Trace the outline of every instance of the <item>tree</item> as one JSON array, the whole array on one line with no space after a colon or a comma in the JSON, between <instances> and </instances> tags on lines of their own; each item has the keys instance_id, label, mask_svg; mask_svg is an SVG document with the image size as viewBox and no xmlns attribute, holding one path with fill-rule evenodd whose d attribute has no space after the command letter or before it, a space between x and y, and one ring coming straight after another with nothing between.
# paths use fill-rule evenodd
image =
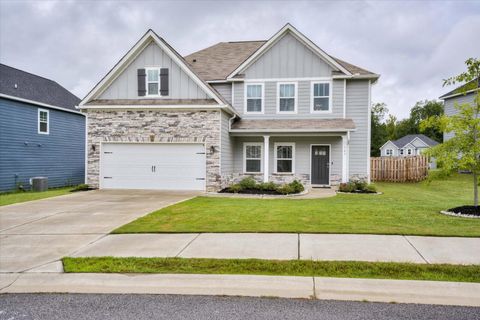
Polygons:
<instances>
[{"instance_id":1,"label":"tree","mask_svg":"<svg viewBox=\"0 0 480 320\"><path fill-rule=\"evenodd\" d=\"M471 172L473 177L474 191L474 206L478 207L478 176L480 172L480 90L476 90L473 103L455 104L455 108L459 111L454 115L450 116L430 117L426 120L422 122L422 129L431 128L436 128L445 132L451 132L455 134L454 137L432 148L428 152L429 155L436 158L443 172L448 174L460 170L466 170ZM444 80L444 85L454 85L458 82L467 84L458 89L460 93L466 94L467 91L477 88L480 77L480 59L471 58L466 61L467 70L459 75Z\"/></svg>"},{"instance_id":2,"label":"tree","mask_svg":"<svg viewBox=\"0 0 480 320\"><path fill-rule=\"evenodd\" d=\"M388 110L385 103L376 103L372 105L371 112L371 151L370 149L371 156L380 156L380 147L384 144L387 139L386 127L383 121L385 117L388 112Z\"/></svg>"},{"instance_id":3,"label":"tree","mask_svg":"<svg viewBox=\"0 0 480 320\"><path fill-rule=\"evenodd\" d=\"M398 135L397 134L397 119L394 115L390 114L386 122L386 126L387 140L396 140Z\"/></svg>"},{"instance_id":4,"label":"tree","mask_svg":"<svg viewBox=\"0 0 480 320\"><path fill-rule=\"evenodd\" d=\"M410 112L410 119L411 125L418 131L413 133L418 133L422 132L429 137L438 142L442 142L443 138L443 132L437 128L424 128L424 130L421 130L421 122L431 117L441 117L444 113L443 103L439 101L433 100L425 100L417 102Z\"/></svg>"}]
</instances>

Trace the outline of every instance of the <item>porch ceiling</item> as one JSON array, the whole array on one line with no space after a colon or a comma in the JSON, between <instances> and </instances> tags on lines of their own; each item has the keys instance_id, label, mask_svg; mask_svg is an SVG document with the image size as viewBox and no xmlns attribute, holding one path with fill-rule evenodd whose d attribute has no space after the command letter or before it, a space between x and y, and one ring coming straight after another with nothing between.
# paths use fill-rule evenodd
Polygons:
<instances>
[{"instance_id":1,"label":"porch ceiling","mask_svg":"<svg viewBox=\"0 0 480 320\"><path fill-rule=\"evenodd\" d=\"M336 118L331 119L242 119L238 120L232 124L230 132L235 133L271 132L284 132L288 133L295 132L303 133L307 132L316 133L334 133L353 131L355 130L355 124L352 119Z\"/></svg>"}]
</instances>

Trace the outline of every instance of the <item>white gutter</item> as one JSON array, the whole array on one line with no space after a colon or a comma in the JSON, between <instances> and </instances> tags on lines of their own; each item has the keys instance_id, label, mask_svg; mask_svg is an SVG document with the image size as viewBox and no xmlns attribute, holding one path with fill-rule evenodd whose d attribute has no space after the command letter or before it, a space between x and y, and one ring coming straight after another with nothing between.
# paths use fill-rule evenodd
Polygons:
<instances>
[{"instance_id":1,"label":"white gutter","mask_svg":"<svg viewBox=\"0 0 480 320\"><path fill-rule=\"evenodd\" d=\"M230 132L235 133L269 133L269 132L273 133L277 132L290 133L297 133L295 132L302 133L340 133L356 131L356 129L340 129L334 130L336 129L322 129L318 130L312 129L230 129Z\"/></svg>"},{"instance_id":2,"label":"white gutter","mask_svg":"<svg viewBox=\"0 0 480 320\"><path fill-rule=\"evenodd\" d=\"M80 112L68 109L61 107L51 105L27 99L17 97L9 95L4 94L0 94L0 98L3 98L21 102L32 104L39 106L58 110L72 113L85 116L86 115Z\"/></svg>"}]
</instances>

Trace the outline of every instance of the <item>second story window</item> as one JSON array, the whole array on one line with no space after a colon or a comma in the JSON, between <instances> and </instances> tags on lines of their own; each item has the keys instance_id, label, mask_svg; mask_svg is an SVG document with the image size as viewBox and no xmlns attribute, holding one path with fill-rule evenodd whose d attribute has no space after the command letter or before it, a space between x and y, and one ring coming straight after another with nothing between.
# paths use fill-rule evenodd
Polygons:
<instances>
[{"instance_id":1,"label":"second story window","mask_svg":"<svg viewBox=\"0 0 480 320\"><path fill-rule=\"evenodd\" d=\"M296 97L297 93L296 88L296 83L278 83L278 104L277 113L296 113L296 104L297 106Z\"/></svg>"},{"instance_id":2,"label":"second story window","mask_svg":"<svg viewBox=\"0 0 480 320\"><path fill-rule=\"evenodd\" d=\"M147 96L157 96L159 95L160 83L160 73L159 68L147 68L146 71Z\"/></svg>"},{"instance_id":3,"label":"second story window","mask_svg":"<svg viewBox=\"0 0 480 320\"><path fill-rule=\"evenodd\" d=\"M312 103L311 112L330 112L330 101L331 103L330 94L330 83L312 83Z\"/></svg>"},{"instance_id":4,"label":"second story window","mask_svg":"<svg viewBox=\"0 0 480 320\"><path fill-rule=\"evenodd\" d=\"M246 108L245 113L263 113L263 84L247 84L246 87Z\"/></svg>"},{"instance_id":5,"label":"second story window","mask_svg":"<svg viewBox=\"0 0 480 320\"><path fill-rule=\"evenodd\" d=\"M38 109L38 133L43 134L49 134L49 111L47 110L42 109Z\"/></svg>"}]
</instances>

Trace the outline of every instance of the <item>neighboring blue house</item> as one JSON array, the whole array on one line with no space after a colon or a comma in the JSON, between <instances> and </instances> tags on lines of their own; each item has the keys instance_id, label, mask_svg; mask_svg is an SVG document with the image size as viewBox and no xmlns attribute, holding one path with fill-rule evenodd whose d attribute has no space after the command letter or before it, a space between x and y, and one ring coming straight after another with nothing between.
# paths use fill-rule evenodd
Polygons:
<instances>
[{"instance_id":1,"label":"neighboring blue house","mask_svg":"<svg viewBox=\"0 0 480 320\"><path fill-rule=\"evenodd\" d=\"M0 63L0 192L11 191L20 188L30 189L30 178L38 176L48 177L48 187L57 187L84 183L85 173L85 116L76 110L75 106L79 105L80 99L54 81L4 65Z\"/></svg>"}]
</instances>

